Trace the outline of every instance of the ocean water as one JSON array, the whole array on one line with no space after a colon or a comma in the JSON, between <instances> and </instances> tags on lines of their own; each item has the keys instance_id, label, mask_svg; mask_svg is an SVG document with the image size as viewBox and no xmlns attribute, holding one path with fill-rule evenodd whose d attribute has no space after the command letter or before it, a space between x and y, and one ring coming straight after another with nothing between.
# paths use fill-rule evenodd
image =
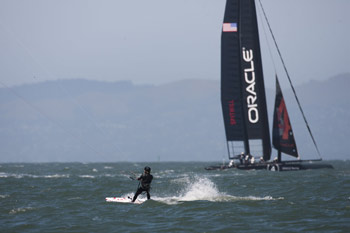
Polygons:
<instances>
[{"instance_id":1,"label":"ocean water","mask_svg":"<svg viewBox=\"0 0 350 233\"><path fill-rule=\"evenodd\" d=\"M350 161L329 161L336 169L326 169L288 172L254 171L243 171L232 169L221 171L207 171L203 168L214 163L175 162L169 163L48 163L0 164L0 232L350 232ZM146 201L142 205L105 202L105 197L122 196L132 196L139 183L130 179L132 172L141 174L145 165L151 166L154 177L151 193L152 200ZM139 199L146 199L145 195L141 195Z\"/></svg>"}]
</instances>

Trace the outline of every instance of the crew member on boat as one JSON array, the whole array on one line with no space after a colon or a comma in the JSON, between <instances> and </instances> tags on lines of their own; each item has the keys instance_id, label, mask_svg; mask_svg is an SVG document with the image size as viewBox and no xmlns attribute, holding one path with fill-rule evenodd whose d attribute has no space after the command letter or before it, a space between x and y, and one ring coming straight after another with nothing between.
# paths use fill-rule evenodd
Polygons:
<instances>
[{"instance_id":1,"label":"crew member on boat","mask_svg":"<svg viewBox=\"0 0 350 233\"><path fill-rule=\"evenodd\" d=\"M245 157L245 164L248 165L250 163L251 155L247 154Z\"/></svg>"},{"instance_id":2,"label":"crew member on boat","mask_svg":"<svg viewBox=\"0 0 350 233\"><path fill-rule=\"evenodd\" d=\"M239 155L240 164L243 164L244 156L244 152L241 152L240 157Z\"/></svg>"},{"instance_id":3,"label":"crew member on boat","mask_svg":"<svg viewBox=\"0 0 350 233\"><path fill-rule=\"evenodd\" d=\"M250 164L254 164L255 162L255 160L254 156L251 156L250 160Z\"/></svg>"},{"instance_id":4,"label":"crew member on boat","mask_svg":"<svg viewBox=\"0 0 350 233\"><path fill-rule=\"evenodd\" d=\"M232 160L230 160L228 167L234 167L235 165L233 158Z\"/></svg>"}]
</instances>

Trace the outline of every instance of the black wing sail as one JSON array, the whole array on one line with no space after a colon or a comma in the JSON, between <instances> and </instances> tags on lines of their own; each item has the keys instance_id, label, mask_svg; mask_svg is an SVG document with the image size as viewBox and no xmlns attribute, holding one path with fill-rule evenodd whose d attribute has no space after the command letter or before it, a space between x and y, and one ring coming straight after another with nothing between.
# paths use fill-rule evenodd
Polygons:
<instances>
[{"instance_id":1,"label":"black wing sail","mask_svg":"<svg viewBox=\"0 0 350 233\"><path fill-rule=\"evenodd\" d=\"M242 89L240 77L240 57L239 42L240 38L238 30L239 14L239 1L232 1L228 0L226 4L224 20L222 31L221 46L221 98L224 121L227 142L234 141L244 143L246 136L241 93L242 93ZM233 151L230 155L234 155ZM244 144L242 150L244 150Z\"/></svg>"},{"instance_id":2,"label":"black wing sail","mask_svg":"<svg viewBox=\"0 0 350 233\"><path fill-rule=\"evenodd\" d=\"M283 96L279 83L277 76L276 77L276 94L274 111L273 126L273 146L279 151L298 158L298 154L292 128Z\"/></svg>"},{"instance_id":3,"label":"black wing sail","mask_svg":"<svg viewBox=\"0 0 350 233\"><path fill-rule=\"evenodd\" d=\"M226 136L228 143L233 143L233 147L241 143L241 150L247 153L259 156L263 155L265 160L269 160L271 151L266 102L261 56L255 5L254 0L228 0L226 4L222 34L221 55L221 97ZM229 145L229 154L232 155L240 151L232 152Z\"/></svg>"}]
</instances>

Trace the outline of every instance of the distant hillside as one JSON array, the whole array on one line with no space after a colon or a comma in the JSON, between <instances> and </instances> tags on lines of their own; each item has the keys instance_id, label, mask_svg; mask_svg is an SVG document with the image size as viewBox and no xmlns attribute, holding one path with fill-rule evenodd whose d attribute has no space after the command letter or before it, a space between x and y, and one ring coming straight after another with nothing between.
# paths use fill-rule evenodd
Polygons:
<instances>
[{"instance_id":1,"label":"distant hillside","mask_svg":"<svg viewBox=\"0 0 350 233\"><path fill-rule=\"evenodd\" d=\"M0 162L71 161L170 161L187 161L220 160L227 157L220 102L220 83L215 81L199 80L184 80L159 86L147 85L135 85L128 81L111 83L81 80L58 81L19 86L10 89L0 88L0 135L2 139L0 143ZM324 159L344 159L349 158L346 146L350 137L348 120L350 116L349 93L347 89L350 85L350 74L344 74L322 82L310 82L296 88L308 119ZM290 92L286 90L285 97L292 100L287 102L300 153L316 158L316 152L306 137L304 125ZM271 114L274 90L267 90L267 96Z\"/></svg>"}]
</instances>

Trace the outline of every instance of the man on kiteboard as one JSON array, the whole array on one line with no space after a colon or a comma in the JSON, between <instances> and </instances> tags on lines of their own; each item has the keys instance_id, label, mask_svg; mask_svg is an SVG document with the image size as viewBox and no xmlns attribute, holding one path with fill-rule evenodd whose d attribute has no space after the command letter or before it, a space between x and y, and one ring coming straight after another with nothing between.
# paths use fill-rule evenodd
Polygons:
<instances>
[{"instance_id":1,"label":"man on kiteboard","mask_svg":"<svg viewBox=\"0 0 350 233\"><path fill-rule=\"evenodd\" d=\"M150 185L152 181L153 177L150 173L151 172L151 168L147 166L144 168L144 172L137 180L141 181L140 182L140 184L132 200L132 202L135 202L136 198L137 200L138 195L145 191L146 191L147 195L147 199L150 199L150 192L149 194L150 189Z\"/></svg>"}]
</instances>

